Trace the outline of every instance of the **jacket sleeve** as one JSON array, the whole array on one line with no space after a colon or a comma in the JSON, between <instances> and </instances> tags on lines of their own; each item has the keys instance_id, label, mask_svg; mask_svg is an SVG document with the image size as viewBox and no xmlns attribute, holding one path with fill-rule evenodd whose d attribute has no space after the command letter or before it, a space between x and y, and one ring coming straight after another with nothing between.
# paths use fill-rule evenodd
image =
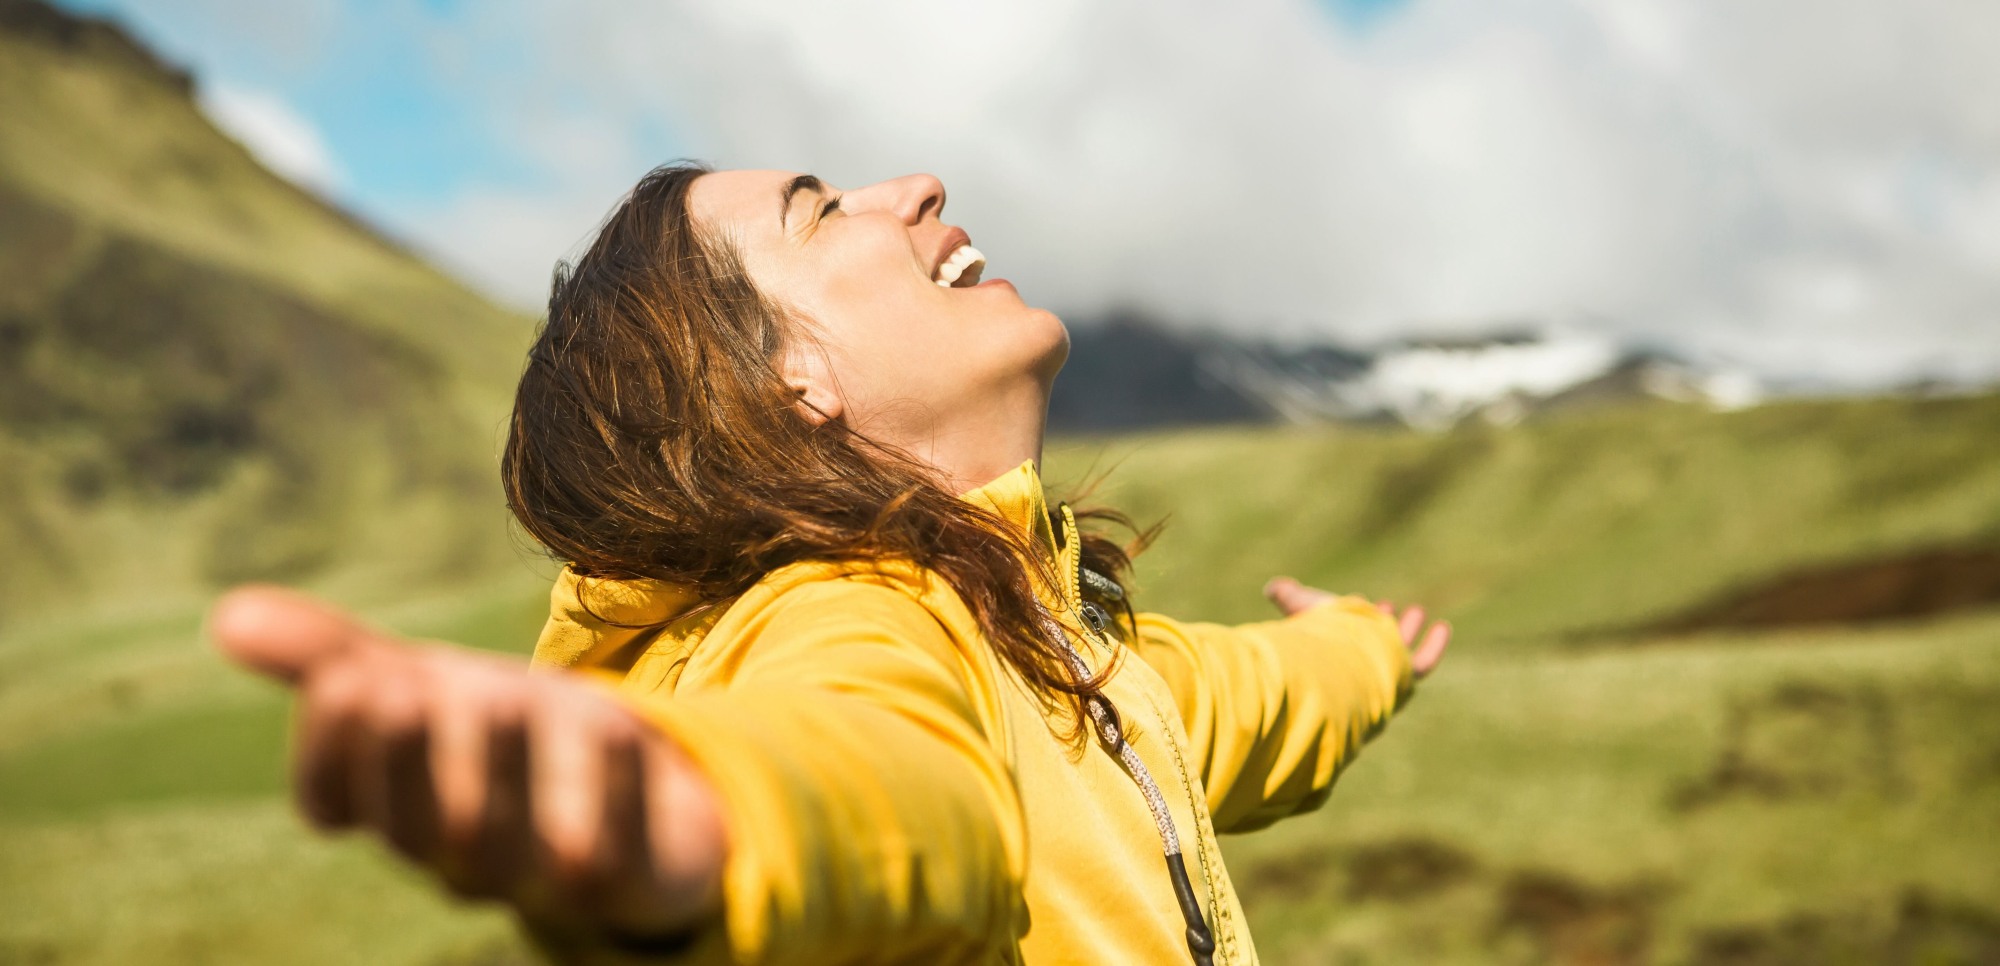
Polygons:
<instances>
[{"instance_id":1,"label":"jacket sleeve","mask_svg":"<svg viewBox=\"0 0 2000 966\"><path fill-rule=\"evenodd\" d=\"M1180 622L1158 614L1139 613L1133 638L1136 653L1168 681L1197 755L1215 827L1221 833L1260 829L1281 818L1318 808L1329 795L1334 779L1367 740L1376 733L1410 693L1412 678L1407 650L1392 620L1361 597L1341 597L1280 620L1234 626Z\"/></svg>"},{"instance_id":2,"label":"jacket sleeve","mask_svg":"<svg viewBox=\"0 0 2000 966\"><path fill-rule=\"evenodd\" d=\"M991 961L1026 927L1020 888L1026 870L1024 821L1010 770L975 712L965 660L942 625L910 595L880 583L846 579L803 583L770 600L729 642L704 642L698 684L694 664L673 697L620 689L627 704L681 745L711 781L723 805L731 844L724 874L722 920L665 961L699 963L939 962ZM643 953L538 933L538 941L561 961L648 962Z\"/></svg>"}]
</instances>

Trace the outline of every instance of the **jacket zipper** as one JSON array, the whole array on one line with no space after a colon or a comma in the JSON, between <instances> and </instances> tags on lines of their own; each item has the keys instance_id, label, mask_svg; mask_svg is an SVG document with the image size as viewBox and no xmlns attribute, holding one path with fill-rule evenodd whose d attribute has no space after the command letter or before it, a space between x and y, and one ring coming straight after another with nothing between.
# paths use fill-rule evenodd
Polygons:
<instances>
[{"instance_id":1,"label":"jacket zipper","mask_svg":"<svg viewBox=\"0 0 2000 966\"><path fill-rule=\"evenodd\" d=\"M1136 752L1125 739L1117 720L1108 709L1108 700L1096 696L1087 702L1087 710L1098 728L1099 738L1115 757L1119 758L1146 798L1161 838L1165 861L1186 928L1185 940L1196 966L1212 966L1216 940L1188 876L1177 833L1158 784ZM1064 569L1063 602L1107 656L1115 653L1106 630L1111 617L1097 603L1082 600L1080 585L1084 578L1078 533L1072 512L1065 503L1061 506L1064 547L1075 555L1073 566ZM1175 765L1195 819L1195 848L1206 872L1209 862L1200 819L1202 807L1194 798L1180 755L1175 754ZM1087 679L1091 671L1058 622L1050 629L1064 645L1068 657L1080 679ZM1093 573L1100 580L1123 595L1114 581ZM1211 905L1220 907L1209 880Z\"/></svg>"}]
</instances>

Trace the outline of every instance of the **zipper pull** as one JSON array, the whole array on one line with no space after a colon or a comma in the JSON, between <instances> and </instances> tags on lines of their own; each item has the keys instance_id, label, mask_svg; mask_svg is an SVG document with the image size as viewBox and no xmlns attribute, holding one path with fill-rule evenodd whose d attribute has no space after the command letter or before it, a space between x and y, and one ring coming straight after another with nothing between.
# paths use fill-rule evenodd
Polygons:
<instances>
[{"instance_id":1,"label":"zipper pull","mask_svg":"<svg viewBox=\"0 0 2000 966\"><path fill-rule=\"evenodd\" d=\"M1081 615L1084 621L1094 633L1102 638L1110 624L1110 616L1103 608L1093 601L1084 601L1080 608Z\"/></svg>"}]
</instances>

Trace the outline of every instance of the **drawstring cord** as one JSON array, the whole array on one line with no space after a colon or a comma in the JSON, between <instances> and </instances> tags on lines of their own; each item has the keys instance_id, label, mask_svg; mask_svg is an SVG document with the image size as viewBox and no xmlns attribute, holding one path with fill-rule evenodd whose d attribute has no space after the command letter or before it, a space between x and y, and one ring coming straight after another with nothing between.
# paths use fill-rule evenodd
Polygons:
<instances>
[{"instance_id":1,"label":"drawstring cord","mask_svg":"<svg viewBox=\"0 0 2000 966\"><path fill-rule=\"evenodd\" d=\"M1126 741L1117 720L1104 698L1094 695L1086 698L1086 710L1095 725L1098 738L1117 757L1143 793L1160 837L1166 863L1180 909L1187 925L1186 941L1196 966L1212 966L1215 942L1205 920L1184 863L1179 838L1161 790L1134 748ZM1078 681L1090 681L1092 671L1059 622L1044 609L1041 615L1046 632L1062 644L1065 655ZM1110 624L1110 616L1095 602L1085 601L1077 618L1107 651L1111 649L1105 630ZM1099 595L1115 602L1124 600L1123 588L1109 578L1079 565L1080 579Z\"/></svg>"}]
</instances>

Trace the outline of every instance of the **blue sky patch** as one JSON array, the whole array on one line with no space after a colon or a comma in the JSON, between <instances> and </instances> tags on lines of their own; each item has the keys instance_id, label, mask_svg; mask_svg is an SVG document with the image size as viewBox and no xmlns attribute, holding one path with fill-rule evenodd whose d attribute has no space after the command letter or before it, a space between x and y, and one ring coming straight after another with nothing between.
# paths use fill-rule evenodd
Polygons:
<instances>
[{"instance_id":1,"label":"blue sky patch","mask_svg":"<svg viewBox=\"0 0 2000 966\"><path fill-rule=\"evenodd\" d=\"M1350 29L1358 31L1370 28L1410 5L1413 0L1320 0L1321 5L1339 22Z\"/></svg>"}]
</instances>

